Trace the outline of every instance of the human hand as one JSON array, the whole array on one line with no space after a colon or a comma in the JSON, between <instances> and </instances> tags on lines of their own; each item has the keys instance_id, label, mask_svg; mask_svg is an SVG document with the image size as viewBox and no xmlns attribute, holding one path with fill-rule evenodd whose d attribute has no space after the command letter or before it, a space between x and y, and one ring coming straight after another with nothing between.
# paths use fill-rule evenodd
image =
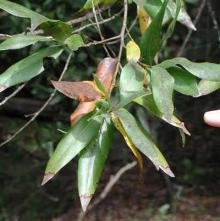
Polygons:
<instances>
[{"instance_id":1,"label":"human hand","mask_svg":"<svg viewBox=\"0 0 220 221\"><path fill-rule=\"evenodd\" d=\"M220 127L220 110L213 110L215 111L210 111L205 113L204 115L204 119L205 123L211 126L216 127Z\"/></svg>"}]
</instances>

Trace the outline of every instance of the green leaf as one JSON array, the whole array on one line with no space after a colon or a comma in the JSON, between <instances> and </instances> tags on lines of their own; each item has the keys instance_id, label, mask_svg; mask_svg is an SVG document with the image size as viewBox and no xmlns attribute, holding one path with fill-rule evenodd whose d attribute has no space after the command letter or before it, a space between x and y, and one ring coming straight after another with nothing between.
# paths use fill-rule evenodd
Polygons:
<instances>
[{"instance_id":1,"label":"green leaf","mask_svg":"<svg viewBox=\"0 0 220 221\"><path fill-rule=\"evenodd\" d=\"M220 81L220 65L218 64L211 63L207 62L198 63L189 61L188 59L180 57L172 59L168 60L167 60L161 63L160 66L167 69L171 67L179 66L185 69L192 74L197 77L205 80L214 81Z\"/></svg>"},{"instance_id":2,"label":"green leaf","mask_svg":"<svg viewBox=\"0 0 220 221\"><path fill-rule=\"evenodd\" d=\"M166 116L163 115L158 108L155 102L152 94L148 94L150 95L142 96L141 96L135 99L134 102L138 104L143 107L155 116L159 118L173 126L178 128L182 130L185 134L190 135L190 133L185 126L183 122L178 119L174 114L171 118L172 119L167 119Z\"/></svg>"},{"instance_id":3,"label":"green leaf","mask_svg":"<svg viewBox=\"0 0 220 221\"><path fill-rule=\"evenodd\" d=\"M120 88L120 99L122 100L132 95L132 93L137 93L135 92L143 91L144 87L143 88L144 82L145 70L139 65L135 62L133 61L131 61L125 65L122 69L122 71L120 77L119 90Z\"/></svg>"},{"instance_id":4,"label":"green leaf","mask_svg":"<svg viewBox=\"0 0 220 221\"><path fill-rule=\"evenodd\" d=\"M43 30L45 35L50 36L51 36L56 40L62 43L64 43L66 39L70 37L73 31L73 30L72 26L64 22L57 20L58 21L54 20L53 21L49 21L45 22L40 25L40 29L42 29Z\"/></svg>"},{"instance_id":5,"label":"green leaf","mask_svg":"<svg viewBox=\"0 0 220 221\"><path fill-rule=\"evenodd\" d=\"M197 81L196 77L191 74L187 71L178 67L171 67L173 68L169 68L168 71L173 78L175 79L174 90L179 91L177 92L181 93L185 95L192 96L198 96L199 93L197 85Z\"/></svg>"},{"instance_id":6,"label":"green leaf","mask_svg":"<svg viewBox=\"0 0 220 221\"><path fill-rule=\"evenodd\" d=\"M85 46L85 44L81 36L82 35L76 34L74 34L72 35L65 40L64 42L72 51L76 51L81 47Z\"/></svg>"},{"instance_id":7,"label":"green leaf","mask_svg":"<svg viewBox=\"0 0 220 221\"><path fill-rule=\"evenodd\" d=\"M85 211L92 197L95 192L106 161L109 151L113 136L113 127L110 118L106 118L103 122L96 140L92 141L90 145L85 149L81 152L78 164L78 188L82 206L84 211Z\"/></svg>"},{"instance_id":8,"label":"green leaf","mask_svg":"<svg viewBox=\"0 0 220 221\"><path fill-rule=\"evenodd\" d=\"M201 80L199 83L198 88L199 92L198 96L195 97L199 97L202 96L207 95L219 89L220 89L220 82L209 81L205 80Z\"/></svg>"},{"instance_id":9,"label":"green leaf","mask_svg":"<svg viewBox=\"0 0 220 221\"><path fill-rule=\"evenodd\" d=\"M12 86L28 81L38 75L44 71L43 63L43 59L46 57L51 57L56 59L62 52L64 50L60 47L47 47L49 48L42 49L27 57L21 60L8 68L5 72L0 75L0 92Z\"/></svg>"},{"instance_id":10,"label":"green leaf","mask_svg":"<svg viewBox=\"0 0 220 221\"><path fill-rule=\"evenodd\" d=\"M166 118L167 119L171 119L174 110L173 99L174 79L165 69L155 66L151 68L151 85L154 99L157 106L160 111Z\"/></svg>"},{"instance_id":11,"label":"green leaf","mask_svg":"<svg viewBox=\"0 0 220 221\"><path fill-rule=\"evenodd\" d=\"M133 101L137 98L141 96L147 95L152 92L148 91L149 90L139 90L141 91L133 92L127 92L127 94L126 98L121 99L114 107L114 108L112 109L117 110L121 108L124 107Z\"/></svg>"},{"instance_id":12,"label":"green leaf","mask_svg":"<svg viewBox=\"0 0 220 221\"><path fill-rule=\"evenodd\" d=\"M31 28L34 29L40 25L42 23L48 21L52 21L52 20L31 10L23 6L13 2L5 0L0 0L0 8L9 13L10 14L11 14L18 17L27 18L31 19Z\"/></svg>"},{"instance_id":13,"label":"green leaf","mask_svg":"<svg viewBox=\"0 0 220 221\"><path fill-rule=\"evenodd\" d=\"M94 80L98 89L103 93L104 96L105 94L105 98L109 101L110 99L109 95L104 86L97 76L96 74L93 75L94 79Z\"/></svg>"},{"instance_id":14,"label":"green leaf","mask_svg":"<svg viewBox=\"0 0 220 221\"><path fill-rule=\"evenodd\" d=\"M176 0L176 5L173 1L174 5L174 7L176 11L175 13L175 17L174 15L173 19L169 25L166 33L163 39L164 43L164 45L167 41L172 35L174 31L178 17L178 16L180 13L182 5L182 0ZM172 1L169 1L168 6L169 9L169 6Z\"/></svg>"},{"instance_id":15,"label":"green leaf","mask_svg":"<svg viewBox=\"0 0 220 221\"><path fill-rule=\"evenodd\" d=\"M91 119L91 114L88 114L80 119L77 124L72 127L69 131L61 140L58 144L55 151L54 152L50 158L46 168L45 175L42 184L43 185L55 176L56 173L61 169L68 163L78 154L97 136L100 126L101 122L104 121L102 117L94 119Z\"/></svg>"},{"instance_id":16,"label":"green leaf","mask_svg":"<svg viewBox=\"0 0 220 221\"><path fill-rule=\"evenodd\" d=\"M157 169L161 169L167 174L172 177L174 177L174 175L170 169L168 164L166 160L150 137L149 134L143 132L139 127L135 119L128 111L124 109L120 109L120 110L114 112L115 116L118 117L126 132L133 144L145 155L151 160L156 167Z\"/></svg>"},{"instance_id":17,"label":"green leaf","mask_svg":"<svg viewBox=\"0 0 220 221\"><path fill-rule=\"evenodd\" d=\"M179 13L178 14L177 21L184 25L188 28L192 30L196 31L196 28L193 23L191 19L184 6L183 1L184 0L179 0L177 1L181 1L179 3L182 3L181 4L181 8ZM177 2L176 4L173 0L170 0L168 4L168 9L173 18L175 17L175 12L177 7L178 8L177 4L178 4L178 2L176 1Z\"/></svg>"},{"instance_id":18,"label":"green leaf","mask_svg":"<svg viewBox=\"0 0 220 221\"><path fill-rule=\"evenodd\" d=\"M34 35L25 35L21 34L23 35L15 35L7 39L0 44L0 50L10 50L23 48L30 45L34 44L38 42L43 42L52 40L49 38L44 36Z\"/></svg>"},{"instance_id":19,"label":"green leaf","mask_svg":"<svg viewBox=\"0 0 220 221\"><path fill-rule=\"evenodd\" d=\"M143 58L146 63L152 65L154 58L159 51L161 47L162 41L161 37L162 23L165 12L167 6L168 0L165 0L158 13L155 17L150 25L145 32L141 38L140 44L141 52Z\"/></svg>"}]
</instances>

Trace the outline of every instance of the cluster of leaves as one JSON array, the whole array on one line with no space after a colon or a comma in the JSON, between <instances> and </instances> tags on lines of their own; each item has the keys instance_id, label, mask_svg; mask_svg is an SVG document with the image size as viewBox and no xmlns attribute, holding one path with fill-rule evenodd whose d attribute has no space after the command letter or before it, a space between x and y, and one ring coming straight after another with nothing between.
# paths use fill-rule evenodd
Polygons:
<instances>
[{"instance_id":1,"label":"cluster of leaves","mask_svg":"<svg viewBox=\"0 0 220 221\"><path fill-rule=\"evenodd\" d=\"M194 26L184 8L181 0L152 0L147 1L141 0L134 0L129 2L137 5L139 21L142 35L138 45L132 38L126 46L127 62L122 68L118 81L119 89L119 100L114 103L111 94L120 62L112 58L106 58L100 63L94 76L94 81L74 82L53 82L54 87L69 97L80 101L79 105L71 117L72 126L58 144L47 165L43 184L48 181L76 156L79 155L78 172L78 188L83 209L86 209L95 191L106 161L113 136L114 127L121 133L129 147L137 159L142 170L143 162L140 152L149 158L157 169L161 169L170 176L174 176L166 160L146 130L126 108L128 104L134 103L141 106L160 119L179 129L182 135L189 134L183 123L174 114L175 110L173 102L174 93L178 92L187 96L198 97L208 94L220 88L220 65L211 63L196 63L180 57L157 63L158 53L172 34L177 21L195 30ZM17 4L4 0L0 0L0 8L15 16L32 19L30 32L11 36L0 44L0 50L6 50L19 49L40 42L47 42L48 46L37 51L13 65L0 75L0 92L12 86L28 81L43 72L43 58L48 57L58 58L65 48L76 52L80 47L86 46L81 35L75 34L71 24L58 20L52 20ZM105 5L114 4L121 1L111 0L88 0L78 14L87 12L97 5ZM163 36L164 27L168 27ZM37 34L39 29L41 34Z\"/></svg>"}]
</instances>

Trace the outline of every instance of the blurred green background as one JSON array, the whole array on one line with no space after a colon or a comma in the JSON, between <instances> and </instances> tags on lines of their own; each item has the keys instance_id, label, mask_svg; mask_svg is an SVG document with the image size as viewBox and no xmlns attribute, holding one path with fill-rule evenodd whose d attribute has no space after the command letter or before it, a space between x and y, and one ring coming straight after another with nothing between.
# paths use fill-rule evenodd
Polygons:
<instances>
[{"instance_id":1,"label":"blurred green background","mask_svg":"<svg viewBox=\"0 0 220 221\"><path fill-rule=\"evenodd\" d=\"M110 221L163 220L202 220L220 220L220 129L210 128L203 123L202 118L205 111L220 108L220 91L203 98L194 99L177 94L175 98L176 102L177 112L193 135L187 138L186 147L182 148L178 131L146 114L146 119L152 130L152 134L163 151L176 175L175 179L169 179L156 171L152 165L146 161L146 167L142 179L139 178L137 167L127 173L121 178L105 200L91 211L84 220ZM53 149L69 125L69 116L75 107L76 103L58 93L43 113L27 128L12 141L0 150L0 221L76 221L80 211L80 205L77 191L76 168L76 160L69 164L49 183L45 187L40 186L47 160ZM53 90L48 80L58 78L65 62L67 53L63 55L59 61L45 60L46 70L44 74L30 81L20 93L0 108L0 141L4 141L28 120L25 115L33 113L38 110ZM184 52L184 56L195 61L207 61L219 63L220 57L220 2L216 0L208 0L197 25L198 31L193 33ZM91 79L98 62L106 56L102 46L97 46L89 48L82 49L73 55L70 66L65 76L64 80L74 80ZM16 2L49 17L67 21L71 19L76 11L84 4L85 0L47 0L43 1L21 0ZM133 160L132 155L119 136L115 133L115 139L96 197L101 192L111 175L117 172L121 166ZM29 24L27 20L10 16L1 10L0 15L0 33L14 34L26 31ZM186 28L178 24L175 33L162 53L162 58L174 57L178 52L188 32ZM26 49L0 53L0 73L12 64L24 57L37 46ZM121 16L108 24L102 25L104 36L112 36L120 31ZM202 0L187 0L186 8L193 19L197 14ZM98 40L100 35L92 28L88 28L85 33L92 39ZM129 25L134 21L136 9L131 6L129 13ZM14 88L0 94L1 101L12 92ZM132 29L133 38L138 39L138 25ZM116 52L119 46L115 45L111 48ZM134 112L142 113L143 109L135 109ZM117 5L112 11L120 11ZM107 13L103 16L108 17Z\"/></svg>"}]
</instances>

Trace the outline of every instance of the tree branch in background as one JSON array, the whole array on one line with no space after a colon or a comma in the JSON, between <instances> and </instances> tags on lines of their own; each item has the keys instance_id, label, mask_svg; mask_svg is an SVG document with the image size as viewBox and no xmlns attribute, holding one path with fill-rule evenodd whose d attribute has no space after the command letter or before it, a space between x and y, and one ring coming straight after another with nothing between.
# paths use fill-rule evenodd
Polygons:
<instances>
[{"instance_id":1,"label":"tree branch in background","mask_svg":"<svg viewBox=\"0 0 220 221\"><path fill-rule=\"evenodd\" d=\"M32 118L28 121L21 127L11 136L6 140L0 144L0 148L1 147L5 145L15 138L18 134L19 134L28 126L37 118L40 114L49 104L54 97L56 93L56 91L58 90L54 89L50 96L46 101L42 107L34 114ZM69 66L72 55L72 53L70 53L66 61L65 65L61 74L58 81L61 81Z\"/></svg>"},{"instance_id":2,"label":"tree branch in background","mask_svg":"<svg viewBox=\"0 0 220 221\"><path fill-rule=\"evenodd\" d=\"M20 85L12 94L7 97L5 97L5 98L1 103L0 101L0 106L4 105L5 103L15 96L23 89L26 84L25 82L24 84Z\"/></svg>"},{"instance_id":3,"label":"tree branch in background","mask_svg":"<svg viewBox=\"0 0 220 221\"><path fill-rule=\"evenodd\" d=\"M85 21L94 17L94 15L93 11L91 12L89 12L85 15L81 17L74 19L71 20L67 22L69 24L74 25L72 24L77 24ZM104 6L100 8L99 11L100 12L102 12L107 10L112 7L110 6Z\"/></svg>"},{"instance_id":4,"label":"tree branch in background","mask_svg":"<svg viewBox=\"0 0 220 221\"><path fill-rule=\"evenodd\" d=\"M191 28L188 32L187 36L186 36L184 41L182 45L177 54L177 57L179 57L183 55L187 45L192 35L193 31ZM193 22L194 25L196 26L201 16L206 4L206 0L203 0L198 10L195 20Z\"/></svg>"}]
</instances>

